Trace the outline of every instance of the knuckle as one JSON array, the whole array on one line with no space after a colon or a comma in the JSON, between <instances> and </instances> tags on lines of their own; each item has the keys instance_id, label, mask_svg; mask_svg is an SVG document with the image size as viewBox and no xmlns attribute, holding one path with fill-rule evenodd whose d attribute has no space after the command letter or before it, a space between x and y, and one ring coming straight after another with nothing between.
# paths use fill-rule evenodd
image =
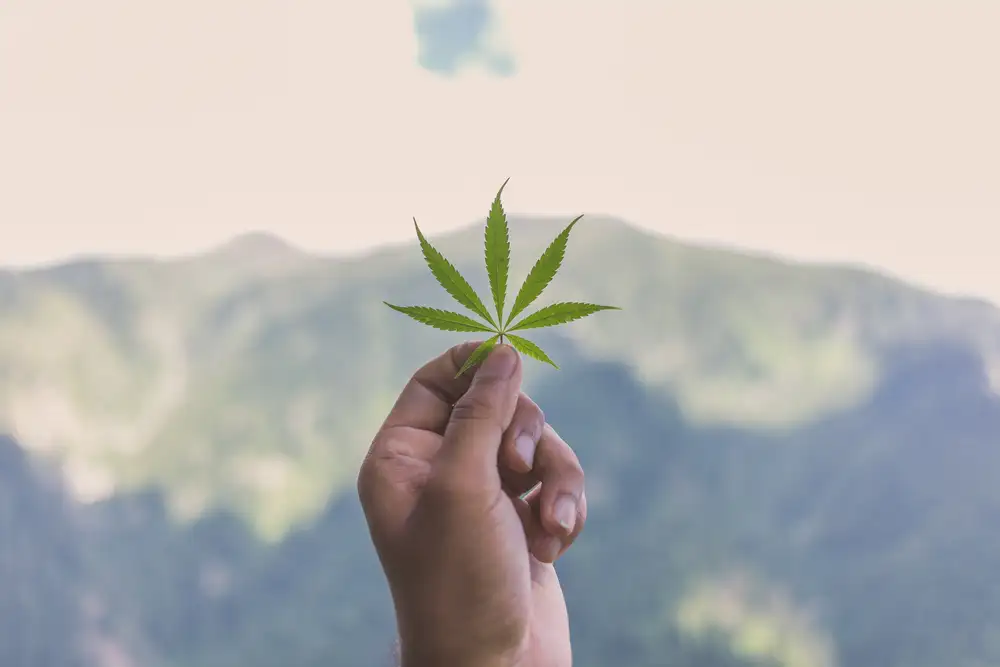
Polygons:
<instances>
[{"instance_id":1,"label":"knuckle","mask_svg":"<svg viewBox=\"0 0 1000 667\"><path fill-rule=\"evenodd\" d=\"M544 432L545 422L545 416L540 407L523 394L518 397L515 411L510 425L506 432L506 445L508 449L512 449L517 438L522 435L529 435L537 444Z\"/></svg>"},{"instance_id":2,"label":"knuckle","mask_svg":"<svg viewBox=\"0 0 1000 667\"><path fill-rule=\"evenodd\" d=\"M396 459L398 444L389 434L380 431L373 439L369 449L358 469L356 484L358 496L363 507L366 507L374 502L379 494L381 486L391 472L391 465Z\"/></svg>"},{"instance_id":3,"label":"knuckle","mask_svg":"<svg viewBox=\"0 0 1000 667\"><path fill-rule=\"evenodd\" d=\"M356 488L359 499L363 507L370 504L372 497L372 490L375 483L375 479L376 471L374 463L374 444L373 448L368 452L359 468L356 480Z\"/></svg>"},{"instance_id":4,"label":"knuckle","mask_svg":"<svg viewBox=\"0 0 1000 667\"><path fill-rule=\"evenodd\" d=\"M545 417L544 413L540 407L530 399L523 396L519 404L519 414L520 420L526 425L530 425L535 432L536 436L540 436L545 422Z\"/></svg>"},{"instance_id":5,"label":"knuckle","mask_svg":"<svg viewBox=\"0 0 1000 667\"><path fill-rule=\"evenodd\" d=\"M544 428L548 437L543 437L544 444L541 453L541 466L543 470L543 474L562 488L582 491L585 481L585 473L580 460L575 451L551 429L549 425L545 423Z\"/></svg>"},{"instance_id":6,"label":"knuckle","mask_svg":"<svg viewBox=\"0 0 1000 667\"><path fill-rule=\"evenodd\" d=\"M585 481L585 473L581 463L575 453L570 449L566 447L566 453L561 462L560 469L560 475L567 479L567 481L582 487Z\"/></svg>"},{"instance_id":7,"label":"knuckle","mask_svg":"<svg viewBox=\"0 0 1000 667\"><path fill-rule=\"evenodd\" d=\"M372 488L373 486L371 478L372 475L370 467L366 465L362 465L357 476L356 485L356 490L360 503L363 508L370 506L372 499Z\"/></svg>"},{"instance_id":8,"label":"knuckle","mask_svg":"<svg viewBox=\"0 0 1000 667\"><path fill-rule=\"evenodd\" d=\"M495 419L496 415L496 410L486 396L479 392L470 392L463 395L453 407L451 416L453 420L462 421L487 421Z\"/></svg>"}]
</instances>

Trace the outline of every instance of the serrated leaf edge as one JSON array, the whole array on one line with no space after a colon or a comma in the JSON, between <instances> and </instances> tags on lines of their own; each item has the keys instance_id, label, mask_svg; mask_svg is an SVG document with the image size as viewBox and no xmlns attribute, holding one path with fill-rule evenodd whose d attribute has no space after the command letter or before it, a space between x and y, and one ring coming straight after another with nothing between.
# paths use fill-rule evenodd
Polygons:
<instances>
[{"instance_id":1,"label":"serrated leaf edge","mask_svg":"<svg viewBox=\"0 0 1000 667\"><path fill-rule=\"evenodd\" d=\"M513 326L505 328L504 333L530 328L542 328L571 322L604 310L621 310L621 308L612 306L607 306L582 302L558 302L544 307L526 316ZM539 316L549 310L554 311L550 314L553 318L558 315L557 308L567 306L580 307L584 307L586 312L579 313L569 318L546 324L537 324L530 319ZM524 326L529 323L531 326Z\"/></svg>"},{"instance_id":2,"label":"serrated leaf edge","mask_svg":"<svg viewBox=\"0 0 1000 667\"><path fill-rule=\"evenodd\" d=\"M425 306L399 306L383 301L385 305L396 311L406 315L421 323L440 330L465 332L472 331L488 333L498 333L496 330L463 314L452 311ZM437 318L444 324L448 324L449 319L453 320L452 324L462 324L466 328L448 328L444 326L439 326L424 320ZM431 317L425 316L422 320L418 311L428 311Z\"/></svg>"},{"instance_id":3,"label":"serrated leaf edge","mask_svg":"<svg viewBox=\"0 0 1000 667\"><path fill-rule=\"evenodd\" d=\"M509 326L512 320L539 297L558 272L564 259L570 231L583 215L578 216L552 241L529 272L516 297L511 311L505 321L503 311L510 266L510 233L501 199L502 193L510 178L498 190L491 207L484 236L487 271L498 320L503 326L497 326L485 304L469 283L453 264L424 237L415 218L414 225L426 263L439 284L461 305L488 322L488 326L459 313L426 306L398 306L382 301L388 306L422 323L442 330L459 331L476 331L496 334L481 344L472 352L455 377L459 377L471 367L486 357L499 340L501 344L506 336L514 348L525 355L559 368L538 345L527 339L509 332L524 329L549 327L571 322L604 310L623 310L619 307L579 302L558 302L542 308L524 317L514 326ZM449 324L446 318L453 318L465 328L447 328L425 321L408 310L419 309L443 316L444 324ZM533 296L525 296L535 273L542 271L543 260L554 259L554 267ZM530 320L551 309L548 315L555 318L566 315L555 308L582 307L583 312L577 312L566 319L538 324ZM499 240L490 245L491 223L500 228L493 233ZM435 270L435 264L448 280L443 280ZM497 251L501 252L501 262L497 264Z\"/></svg>"},{"instance_id":4,"label":"serrated leaf edge","mask_svg":"<svg viewBox=\"0 0 1000 667\"><path fill-rule=\"evenodd\" d=\"M543 252L527 275L515 299L511 311L507 317L503 327L509 326L511 322L540 296L558 273L564 259L570 233L575 224L584 216L580 215L568 224L566 228L555 238ZM543 263L550 258L554 258L554 267L546 278L536 278L536 272L540 274L543 270L547 270L547 264ZM528 287L534 285L533 281L544 280L536 293L529 297Z\"/></svg>"},{"instance_id":5,"label":"serrated leaf edge","mask_svg":"<svg viewBox=\"0 0 1000 667\"><path fill-rule=\"evenodd\" d=\"M559 368L537 344L525 338L508 333L506 335L512 346L520 352L539 361L549 364L558 370Z\"/></svg>"},{"instance_id":6,"label":"serrated leaf edge","mask_svg":"<svg viewBox=\"0 0 1000 667\"><path fill-rule=\"evenodd\" d=\"M497 322L504 322L503 309L506 295L510 258L510 242L509 229L501 199L502 192L510 179L508 178L500 188L491 205L484 233L485 257L486 267L497 316Z\"/></svg>"},{"instance_id":7,"label":"serrated leaf edge","mask_svg":"<svg viewBox=\"0 0 1000 667\"><path fill-rule=\"evenodd\" d=\"M414 224L423 255L427 264L436 280L447 293L461 305L487 321L495 330L499 328L480 297L461 273L446 257L431 244L422 233L417 222L414 217ZM453 273L457 281L452 283L453 292L435 272L433 264L434 261L439 261L448 270ZM461 294L468 302L464 301L458 296L454 292ZM430 257L434 255L434 260Z\"/></svg>"},{"instance_id":8,"label":"serrated leaf edge","mask_svg":"<svg viewBox=\"0 0 1000 667\"><path fill-rule=\"evenodd\" d=\"M486 357L495 345L501 334L497 334L480 344L471 354L455 376L456 379L477 363Z\"/></svg>"}]
</instances>

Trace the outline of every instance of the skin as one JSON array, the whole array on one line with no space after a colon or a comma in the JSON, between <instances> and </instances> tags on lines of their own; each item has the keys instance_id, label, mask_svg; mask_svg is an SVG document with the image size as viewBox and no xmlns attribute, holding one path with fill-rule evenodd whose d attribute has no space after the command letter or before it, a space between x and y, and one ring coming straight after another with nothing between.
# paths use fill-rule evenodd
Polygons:
<instances>
[{"instance_id":1,"label":"skin","mask_svg":"<svg viewBox=\"0 0 1000 667\"><path fill-rule=\"evenodd\" d=\"M389 583L397 616L402 667L571 667L572 659L568 618L562 590L553 564L581 533L587 516L583 471L576 455L546 422L542 411L521 390L522 362L511 346L497 345L486 360L457 379L453 378L478 342L457 345L419 369L405 387L373 441L358 478L358 490L375 547Z\"/></svg>"}]
</instances>

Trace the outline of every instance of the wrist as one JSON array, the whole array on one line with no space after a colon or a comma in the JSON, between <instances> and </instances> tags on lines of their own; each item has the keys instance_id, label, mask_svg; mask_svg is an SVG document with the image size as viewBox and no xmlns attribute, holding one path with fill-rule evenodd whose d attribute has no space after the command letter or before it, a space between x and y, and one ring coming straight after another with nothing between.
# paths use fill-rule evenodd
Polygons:
<instances>
[{"instance_id":1,"label":"wrist","mask_svg":"<svg viewBox=\"0 0 1000 667\"><path fill-rule=\"evenodd\" d=\"M520 667L520 662L514 658L498 656L467 656L461 657L440 653L416 651L408 651L404 648L400 654L400 667Z\"/></svg>"},{"instance_id":2,"label":"wrist","mask_svg":"<svg viewBox=\"0 0 1000 667\"><path fill-rule=\"evenodd\" d=\"M434 613L435 608L426 606L415 613L405 613L397 608L398 654L401 667L525 667L529 641L527 630L521 622L509 624L494 620L483 627L483 618L471 623L458 621L449 614Z\"/></svg>"},{"instance_id":3,"label":"wrist","mask_svg":"<svg viewBox=\"0 0 1000 667\"><path fill-rule=\"evenodd\" d=\"M399 645L399 655L400 667L522 667L523 663L520 651L508 651L470 650L466 648L435 646L430 646L427 642L417 641L401 641Z\"/></svg>"}]
</instances>

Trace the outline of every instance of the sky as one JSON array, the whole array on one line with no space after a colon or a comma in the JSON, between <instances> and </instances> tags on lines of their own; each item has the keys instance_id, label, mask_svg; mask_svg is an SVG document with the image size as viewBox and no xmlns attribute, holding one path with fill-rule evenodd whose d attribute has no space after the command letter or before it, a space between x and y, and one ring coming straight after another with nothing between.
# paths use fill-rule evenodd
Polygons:
<instances>
[{"instance_id":1,"label":"sky","mask_svg":"<svg viewBox=\"0 0 1000 667\"><path fill-rule=\"evenodd\" d=\"M0 265L18 267L59 261L81 254L182 254L204 250L245 232L268 230L309 251L342 254L413 239L412 216L430 236L482 220L499 185L510 176L503 200L510 213L550 215L609 214L677 238L775 253L797 259L868 264L934 289L1000 301L1000 2L963 0L714 1L710 0L381 0L366 3L311 0L183 0L137 3L131 0L3 0L0 4Z\"/></svg>"}]
</instances>

